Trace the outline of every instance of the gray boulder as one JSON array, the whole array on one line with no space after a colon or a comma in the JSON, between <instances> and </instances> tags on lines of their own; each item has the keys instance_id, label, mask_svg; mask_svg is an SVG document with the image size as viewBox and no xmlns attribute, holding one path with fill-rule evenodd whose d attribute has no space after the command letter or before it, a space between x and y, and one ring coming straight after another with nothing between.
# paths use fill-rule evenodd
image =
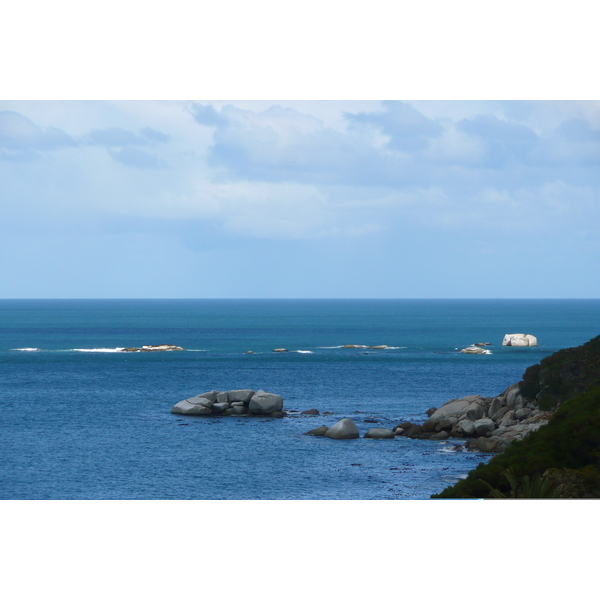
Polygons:
<instances>
[{"instance_id":1,"label":"gray boulder","mask_svg":"<svg viewBox=\"0 0 600 600\"><path fill-rule=\"evenodd\" d=\"M429 439L434 440L443 440L447 439L451 436L448 432L448 431L442 430L432 435Z\"/></svg>"},{"instance_id":2,"label":"gray boulder","mask_svg":"<svg viewBox=\"0 0 600 600\"><path fill-rule=\"evenodd\" d=\"M278 395L265 392L260 390L251 397L249 404L249 412L252 414L267 415L277 411L279 412L283 410L283 398Z\"/></svg>"},{"instance_id":3,"label":"gray boulder","mask_svg":"<svg viewBox=\"0 0 600 600\"><path fill-rule=\"evenodd\" d=\"M326 432L329 428L326 426L320 426L305 433L304 435L320 436L324 436Z\"/></svg>"},{"instance_id":4,"label":"gray boulder","mask_svg":"<svg viewBox=\"0 0 600 600\"><path fill-rule=\"evenodd\" d=\"M473 422L468 419L464 419L458 423L457 429L461 433L466 436L471 436L475 435L475 426Z\"/></svg>"},{"instance_id":5,"label":"gray boulder","mask_svg":"<svg viewBox=\"0 0 600 600\"><path fill-rule=\"evenodd\" d=\"M436 431L445 430L450 430L459 420L455 417L445 417L440 419L437 424L435 428Z\"/></svg>"},{"instance_id":6,"label":"gray boulder","mask_svg":"<svg viewBox=\"0 0 600 600\"><path fill-rule=\"evenodd\" d=\"M468 409L466 413L466 417L470 420L474 422L484 417L484 413L485 411L482 405L477 402L472 402Z\"/></svg>"},{"instance_id":7,"label":"gray boulder","mask_svg":"<svg viewBox=\"0 0 600 600\"><path fill-rule=\"evenodd\" d=\"M216 397L215 402L218 403L228 403L229 401L229 392L223 391L225 392L219 392Z\"/></svg>"},{"instance_id":8,"label":"gray boulder","mask_svg":"<svg viewBox=\"0 0 600 600\"><path fill-rule=\"evenodd\" d=\"M501 421L504 417L504 416L510 412L509 408L505 406L501 408L496 412L492 414L491 415L492 420L496 421L497 422Z\"/></svg>"},{"instance_id":9,"label":"gray boulder","mask_svg":"<svg viewBox=\"0 0 600 600\"><path fill-rule=\"evenodd\" d=\"M352 419L346 418L335 423L332 427L328 428L324 435L329 438L336 439L354 439L359 438L359 432L355 424Z\"/></svg>"},{"instance_id":10,"label":"gray boulder","mask_svg":"<svg viewBox=\"0 0 600 600\"><path fill-rule=\"evenodd\" d=\"M488 415L492 418L494 418L494 415L500 411L501 409L505 407L505 400L503 396L499 396L492 399L491 403L488 409Z\"/></svg>"},{"instance_id":11,"label":"gray boulder","mask_svg":"<svg viewBox=\"0 0 600 600\"><path fill-rule=\"evenodd\" d=\"M313 409L306 410L301 412L302 415L318 415L320 414L318 409L313 408Z\"/></svg>"},{"instance_id":12,"label":"gray boulder","mask_svg":"<svg viewBox=\"0 0 600 600\"><path fill-rule=\"evenodd\" d=\"M211 399L204 396L197 396L190 398L189 398L185 400L191 404L192 404L204 406L210 408L214 403Z\"/></svg>"},{"instance_id":13,"label":"gray boulder","mask_svg":"<svg viewBox=\"0 0 600 600\"><path fill-rule=\"evenodd\" d=\"M515 411L515 415L516 419L521 420L522 420L528 417L531 413L532 412L530 408L519 408L519 409Z\"/></svg>"},{"instance_id":14,"label":"gray boulder","mask_svg":"<svg viewBox=\"0 0 600 600\"><path fill-rule=\"evenodd\" d=\"M198 403L192 403L187 400L183 400L174 405L171 410L171 413L175 414L190 415L207 415L212 413L211 408Z\"/></svg>"},{"instance_id":15,"label":"gray boulder","mask_svg":"<svg viewBox=\"0 0 600 600\"><path fill-rule=\"evenodd\" d=\"M491 419L487 418L483 418L475 421L474 423L475 431L478 436L484 436L488 433L493 431L496 427L495 423Z\"/></svg>"},{"instance_id":16,"label":"gray boulder","mask_svg":"<svg viewBox=\"0 0 600 600\"><path fill-rule=\"evenodd\" d=\"M364 436L365 438L380 439L394 439L395 436L393 431L389 429L383 428L371 428Z\"/></svg>"},{"instance_id":17,"label":"gray boulder","mask_svg":"<svg viewBox=\"0 0 600 600\"><path fill-rule=\"evenodd\" d=\"M216 390L211 390L213 391L206 392L198 395L197 397L201 397L206 398L214 402L218 393Z\"/></svg>"},{"instance_id":18,"label":"gray boulder","mask_svg":"<svg viewBox=\"0 0 600 600\"><path fill-rule=\"evenodd\" d=\"M244 389L242 390L233 390L229 392L229 401L233 403L234 402L241 402L248 403L254 394L254 390Z\"/></svg>"},{"instance_id":19,"label":"gray boulder","mask_svg":"<svg viewBox=\"0 0 600 600\"><path fill-rule=\"evenodd\" d=\"M456 398L445 403L432 414L423 426L425 430L433 430L438 421L444 417L451 416L458 416L467 410L471 403L469 399L464 398L460 399Z\"/></svg>"},{"instance_id":20,"label":"gray boulder","mask_svg":"<svg viewBox=\"0 0 600 600\"><path fill-rule=\"evenodd\" d=\"M218 403L213 404L212 409L214 413L222 413L226 411L230 407L228 402L220 402Z\"/></svg>"}]
</instances>

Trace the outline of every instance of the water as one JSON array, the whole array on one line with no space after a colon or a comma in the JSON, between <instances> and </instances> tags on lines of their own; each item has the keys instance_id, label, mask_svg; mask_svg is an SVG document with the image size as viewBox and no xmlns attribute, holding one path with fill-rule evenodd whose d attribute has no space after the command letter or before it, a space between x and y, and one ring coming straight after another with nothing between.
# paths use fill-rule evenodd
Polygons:
<instances>
[{"instance_id":1,"label":"water","mask_svg":"<svg viewBox=\"0 0 600 600\"><path fill-rule=\"evenodd\" d=\"M496 395L520 378L525 368L560 348L579 345L600 333L600 300L1 300L0 305L0 499L423 499L442 490L490 456L456 450L456 441L438 442L404 439L339 441L302 435L311 428L353 417L362 435L371 427L391 427L404 420L424 422L426 409L467 394ZM237 417L211 418L170 415L171 406L180 400L208 390L262 389L283 395L286 410L317 409L335 414L311 417L294 414L282 419ZM538 336L537 348L502 348L503 334L519 332ZM165 343L185 347L185 352L121 353L117 348ZM457 350L477 342L492 342L490 355L464 355ZM344 344L389 345L387 350L343 349ZM286 347L287 353L272 353L272 349Z\"/></svg>"}]
</instances>

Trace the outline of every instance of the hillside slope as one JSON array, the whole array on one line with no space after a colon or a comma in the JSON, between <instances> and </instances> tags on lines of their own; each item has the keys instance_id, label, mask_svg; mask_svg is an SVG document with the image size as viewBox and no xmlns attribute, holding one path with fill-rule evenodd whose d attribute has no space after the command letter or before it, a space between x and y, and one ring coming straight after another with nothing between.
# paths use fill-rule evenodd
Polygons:
<instances>
[{"instance_id":1,"label":"hillside slope","mask_svg":"<svg viewBox=\"0 0 600 600\"><path fill-rule=\"evenodd\" d=\"M570 498L591 497L600 497L600 335L581 346L559 351L542 360L540 364L528 368L519 386L523 395L536 400L545 408L558 407L548 424L519 442L515 442L502 453L492 458L488 464L481 464L462 480L432 498L491 498L490 486L502 494L509 495L511 491L508 475L512 474L517 482L525 483L525 475L531 480L537 476L554 485L556 497ZM525 491L517 491L517 495L526 496Z\"/></svg>"}]
</instances>

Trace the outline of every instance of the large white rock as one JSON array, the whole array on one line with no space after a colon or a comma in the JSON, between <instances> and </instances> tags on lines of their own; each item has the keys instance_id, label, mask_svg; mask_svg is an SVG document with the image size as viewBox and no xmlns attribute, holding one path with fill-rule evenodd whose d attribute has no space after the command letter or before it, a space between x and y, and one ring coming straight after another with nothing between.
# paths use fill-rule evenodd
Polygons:
<instances>
[{"instance_id":1,"label":"large white rock","mask_svg":"<svg viewBox=\"0 0 600 600\"><path fill-rule=\"evenodd\" d=\"M537 339L534 335L518 333L516 334L506 334L502 342L502 346L517 346L519 347L536 346L538 345Z\"/></svg>"},{"instance_id":2,"label":"large white rock","mask_svg":"<svg viewBox=\"0 0 600 600\"><path fill-rule=\"evenodd\" d=\"M336 423L325 432L324 436L333 439L354 439L359 438L359 431L352 419L346 418Z\"/></svg>"},{"instance_id":3,"label":"large white rock","mask_svg":"<svg viewBox=\"0 0 600 600\"><path fill-rule=\"evenodd\" d=\"M276 411L282 411L283 407L283 398L278 395L265 392L260 390L251 397L248 408L250 413L254 414L265 415L270 414Z\"/></svg>"}]
</instances>

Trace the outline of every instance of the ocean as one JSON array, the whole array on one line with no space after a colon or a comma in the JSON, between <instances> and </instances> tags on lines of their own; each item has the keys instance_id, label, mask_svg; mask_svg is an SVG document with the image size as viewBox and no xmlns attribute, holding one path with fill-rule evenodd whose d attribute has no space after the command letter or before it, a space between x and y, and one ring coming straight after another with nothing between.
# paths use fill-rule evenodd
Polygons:
<instances>
[{"instance_id":1,"label":"ocean","mask_svg":"<svg viewBox=\"0 0 600 600\"><path fill-rule=\"evenodd\" d=\"M406 439L374 440L361 437L370 427L391 427L405 420L424 422L426 410L467 394L496 395L518 380L526 368L559 349L579 345L600 334L600 300L0 300L0 499L34 499L363 500L426 499L458 480L491 455L465 452L459 439L440 442ZM195 417L170 414L173 404L206 391L250 388L282 395L286 411L320 410L319 416L303 416L296 411L281 419L242 417ZM358 440L334 440L303 435L308 430L352 417L362 435ZM534 334L540 345L530 348L501 347L505 333ZM173 343L185 351L125 354L120 348ZM481 341L489 343L490 355L461 354L458 350ZM388 349L342 348L348 344L371 346L388 345Z\"/></svg>"}]
</instances>

